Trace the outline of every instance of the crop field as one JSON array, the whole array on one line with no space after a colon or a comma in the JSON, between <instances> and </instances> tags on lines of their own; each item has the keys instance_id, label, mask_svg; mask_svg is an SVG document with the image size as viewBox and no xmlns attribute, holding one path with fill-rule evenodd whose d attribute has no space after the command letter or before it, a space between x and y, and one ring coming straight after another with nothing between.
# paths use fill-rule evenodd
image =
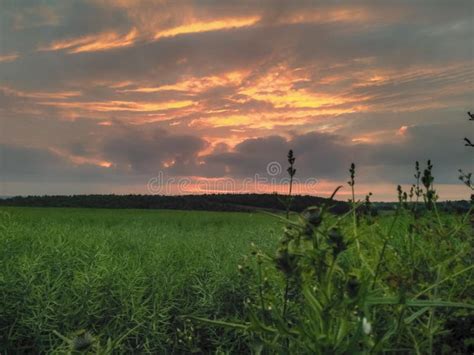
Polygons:
<instances>
[{"instance_id":1,"label":"crop field","mask_svg":"<svg viewBox=\"0 0 474 355\"><path fill-rule=\"evenodd\" d=\"M196 353L277 352L306 353L373 351L445 352L462 353L472 349L473 308L472 303L472 229L465 215L441 215L414 220L412 214L402 208L393 216L363 217L354 226L351 213L339 218L315 209L286 221L282 216L272 216L262 213L235 213L168 211L47 208L2 208L0 230L0 348L1 354L51 352L60 353L81 350L97 353Z\"/></svg>"},{"instance_id":2,"label":"crop field","mask_svg":"<svg viewBox=\"0 0 474 355\"><path fill-rule=\"evenodd\" d=\"M177 346L176 328L183 325L179 315L192 314L206 316L232 317L241 311L243 298L237 266L242 256L248 252L252 241L267 248L276 245L275 231L278 227L270 217L255 214L121 210L13 208L2 210L0 248L1 257L0 278L0 342L4 349L22 349L26 351L49 351L63 342L54 334L54 330L67 334L80 329L90 330L107 340L127 334L122 349L160 352ZM205 336L210 346L227 346L220 335L211 332Z\"/></svg>"}]
</instances>

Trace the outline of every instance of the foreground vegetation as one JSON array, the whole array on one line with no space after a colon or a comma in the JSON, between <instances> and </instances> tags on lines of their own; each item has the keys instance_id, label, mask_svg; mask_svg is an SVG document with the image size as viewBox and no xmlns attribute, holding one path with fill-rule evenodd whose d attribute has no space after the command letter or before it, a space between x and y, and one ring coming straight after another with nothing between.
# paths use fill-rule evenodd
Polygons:
<instances>
[{"instance_id":1,"label":"foreground vegetation","mask_svg":"<svg viewBox=\"0 0 474 355\"><path fill-rule=\"evenodd\" d=\"M83 348L97 352L250 352L352 352L364 349L410 351L422 353L443 349L447 353L463 353L472 350L472 272L472 231L464 215L441 215L440 220L427 216L416 220L411 211L400 210L398 215L381 217L359 217L357 239L349 237L354 233L351 214L337 218L316 208L288 222L265 214L165 211L18 208L4 208L1 213L0 260L0 349L1 353L66 351ZM281 231L287 225L280 242Z\"/></svg>"}]
</instances>

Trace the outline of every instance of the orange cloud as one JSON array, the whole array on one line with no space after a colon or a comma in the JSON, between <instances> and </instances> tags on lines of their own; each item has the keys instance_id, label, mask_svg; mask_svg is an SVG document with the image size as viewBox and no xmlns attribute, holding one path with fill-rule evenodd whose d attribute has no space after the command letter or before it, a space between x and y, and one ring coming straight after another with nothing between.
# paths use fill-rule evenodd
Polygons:
<instances>
[{"instance_id":1,"label":"orange cloud","mask_svg":"<svg viewBox=\"0 0 474 355\"><path fill-rule=\"evenodd\" d=\"M79 91L69 91L47 92L29 92L12 89L8 87L4 86L0 86L0 91L3 91L5 94L20 97L38 99L66 99L74 97L81 96L83 92Z\"/></svg>"},{"instance_id":2,"label":"orange cloud","mask_svg":"<svg viewBox=\"0 0 474 355\"><path fill-rule=\"evenodd\" d=\"M63 40L55 41L45 46L39 46L38 51L51 51L66 50L70 54L85 52L101 51L130 46L134 44L139 36L138 30L134 27L126 35L121 35L115 32L107 32ZM150 38L143 38L146 40L158 40L162 38L173 37L178 35L239 28L251 26L257 23L261 18L257 16L241 18L228 18L210 21L198 21L163 30L158 31Z\"/></svg>"},{"instance_id":3,"label":"orange cloud","mask_svg":"<svg viewBox=\"0 0 474 355\"><path fill-rule=\"evenodd\" d=\"M88 164L102 167L107 168L109 168L113 166L112 162L92 157L85 157L71 154L63 150L56 148L51 147L49 150L54 153L68 160L74 164L77 165L83 165Z\"/></svg>"},{"instance_id":4,"label":"orange cloud","mask_svg":"<svg viewBox=\"0 0 474 355\"><path fill-rule=\"evenodd\" d=\"M170 101L157 103L151 102L142 102L120 101L89 102L40 102L40 104L63 108L68 108L83 109L91 111L107 112L112 111L150 112L182 108L193 105L192 101L186 100L188 101Z\"/></svg>"},{"instance_id":5,"label":"orange cloud","mask_svg":"<svg viewBox=\"0 0 474 355\"><path fill-rule=\"evenodd\" d=\"M159 31L155 34L154 39L156 40L167 37L173 37L178 35L213 31L220 30L225 30L237 28L247 27L251 26L255 24L260 20L260 16L251 16L253 17L237 18L230 18L222 19L211 21L203 22L205 21L198 21L168 29Z\"/></svg>"},{"instance_id":6,"label":"orange cloud","mask_svg":"<svg viewBox=\"0 0 474 355\"><path fill-rule=\"evenodd\" d=\"M146 93L152 93L164 91L182 91L188 93L197 93L202 92L214 87L232 85L239 85L242 81L247 73L243 71L235 71L219 75L208 76L201 78L194 77L189 79L184 80L174 84L158 86L159 87L141 87L129 89L121 89L116 91L123 93L131 92Z\"/></svg>"},{"instance_id":7,"label":"orange cloud","mask_svg":"<svg viewBox=\"0 0 474 355\"><path fill-rule=\"evenodd\" d=\"M284 65L272 68L268 73L251 80L250 71L238 71L227 73L223 75L187 79L174 84L155 87L143 87L118 90L123 93L130 92L141 92L146 93L175 90L190 93L201 92L213 87L221 85L235 85L237 89L236 93L225 98L235 103L232 108L213 106L201 106L196 108L202 113L200 117L191 121L188 126L199 128L210 128L233 127L259 129L272 129L277 126L302 126L315 121L315 117L326 115L335 115L365 110L364 106L356 105L355 99L345 95L336 96L319 92L315 93L306 88L298 88L294 83L305 82L310 82L311 78L307 70L303 68L291 69ZM240 111L239 104L243 105L254 100L264 101L271 104L272 108Z\"/></svg>"},{"instance_id":8,"label":"orange cloud","mask_svg":"<svg viewBox=\"0 0 474 355\"><path fill-rule=\"evenodd\" d=\"M409 7L403 7L394 6L389 3L379 7L372 7L359 4L345 4L342 6L328 2L324 5L318 7L318 9L311 7L285 13L285 14L273 22L277 24L295 24L318 23L334 23L355 24L359 24L363 26L371 25L381 21L385 24L393 23L410 14Z\"/></svg>"},{"instance_id":9,"label":"orange cloud","mask_svg":"<svg viewBox=\"0 0 474 355\"><path fill-rule=\"evenodd\" d=\"M352 142L357 143L370 143L374 141L369 137L356 137L358 138L354 138L353 137Z\"/></svg>"},{"instance_id":10,"label":"orange cloud","mask_svg":"<svg viewBox=\"0 0 474 355\"><path fill-rule=\"evenodd\" d=\"M293 13L280 19L279 23L289 24L312 23L344 22L355 23L366 23L376 18L377 14L373 12L369 11L369 9L361 7L351 7L347 8L328 8L323 11L308 11Z\"/></svg>"},{"instance_id":11,"label":"orange cloud","mask_svg":"<svg viewBox=\"0 0 474 355\"><path fill-rule=\"evenodd\" d=\"M354 108L342 109L328 109L320 108L318 109L306 110L292 109L279 111L253 112L242 114L223 113L219 115L212 115L192 120L189 124L190 127L208 128L233 127L259 129L272 129L278 126L302 126L316 122L318 116L323 117L329 115L335 115L354 112ZM324 126L320 126L317 130L324 128Z\"/></svg>"},{"instance_id":12,"label":"orange cloud","mask_svg":"<svg viewBox=\"0 0 474 355\"><path fill-rule=\"evenodd\" d=\"M130 46L134 43L138 36L138 32L136 28L133 28L130 32L125 35L121 35L114 32L107 32L95 35L82 36L78 38L56 41L48 45L37 49L40 51L47 51L68 50L69 54L75 53L101 51Z\"/></svg>"},{"instance_id":13,"label":"orange cloud","mask_svg":"<svg viewBox=\"0 0 474 355\"><path fill-rule=\"evenodd\" d=\"M408 126L404 125L400 127L397 132L397 135L402 135L403 137L406 133L408 129Z\"/></svg>"},{"instance_id":14,"label":"orange cloud","mask_svg":"<svg viewBox=\"0 0 474 355\"><path fill-rule=\"evenodd\" d=\"M0 56L0 62L10 62L16 60L19 56L18 54L14 53L15 54L1 55Z\"/></svg>"},{"instance_id":15,"label":"orange cloud","mask_svg":"<svg viewBox=\"0 0 474 355\"><path fill-rule=\"evenodd\" d=\"M100 121L98 124L98 125L103 126L112 126L113 124L113 122L111 121Z\"/></svg>"},{"instance_id":16,"label":"orange cloud","mask_svg":"<svg viewBox=\"0 0 474 355\"><path fill-rule=\"evenodd\" d=\"M193 120L189 125L191 127L211 127L215 128L224 127L235 127L233 126L252 128L262 128L271 129L277 125L285 126L286 125L300 125L308 122L309 118L307 117L302 117L298 118L293 116L289 120L287 114L277 113L263 113L261 114L231 115L215 116Z\"/></svg>"},{"instance_id":17,"label":"orange cloud","mask_svg":"<svg viewBox=\"0 0 474 355\"><path fill-rule=\"evenodd\" d=\"M306 74L304 70L298 69L293 70L284 66L279 66L272 69L270 72L256 80L255 82L240 90L239 93L250 97L256 99L272 103L275 108L319 108L328 105L334 105L341 104L349 100L323 93L316 94L306 89L298 89L293 86L297 81L309 81L310 77Z\"/></svg>"}]
</instances>

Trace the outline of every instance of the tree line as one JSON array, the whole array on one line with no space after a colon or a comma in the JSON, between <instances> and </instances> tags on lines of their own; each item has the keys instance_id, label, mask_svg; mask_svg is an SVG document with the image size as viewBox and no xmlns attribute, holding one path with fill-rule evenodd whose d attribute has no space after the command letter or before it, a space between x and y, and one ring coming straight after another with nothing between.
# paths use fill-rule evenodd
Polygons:
<instances>
[{"instance_id":1,"label":"tree line","mask_svg":"<svg viewBox=\"0 0 474 355\"><path fill-rule=\"evenodd\" d=\"M156 209L203 210L212 211L224 211L247 212L258 210L284 211L286 207L281 200L281 196L276 194L214 194L170 196L166 195L114 195L89 194L87 195L56 195L34 196L18 196L0 199L0 205L7 206L53 207L98 208ZM311 206L318 206L327 202L327 198L305 195L295 195L292 202L291 211L300 212ZM346 202L338 201L332 201L331 212L338 214L346 213L350 208Z\"/></svg>"}]
</instances>

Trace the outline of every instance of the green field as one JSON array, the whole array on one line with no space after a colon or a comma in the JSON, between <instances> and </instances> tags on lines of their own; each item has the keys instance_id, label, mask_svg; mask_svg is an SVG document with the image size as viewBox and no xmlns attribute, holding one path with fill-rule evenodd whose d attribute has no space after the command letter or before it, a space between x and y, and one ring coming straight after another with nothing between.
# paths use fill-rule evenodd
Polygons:
<instances>
[{"instance_id":1,"label":"green field","mask_svg":"<svg viewBox=\"0 0 474 355\"><path fill-rule=\"evenodd\" d=\"M62 343L51 331L56 330L67 334L82 328L92 330L106 339L119 337L132 328L137 327L127 338L127 346L155 352L172 348L177 327L183 322L177 316L189 314L228 317L240 313L243 297L239 285L240 281L237 266L244 254L248 253L251 241L270 249L276 242L278 225L269 217L256 214L164 211L72 209L8 208L8 217L3 214L0 244L0 283L1 287L0 318L2 351L21 347L26 350L45 351ZM225 347L225 340L218 334L209 333L209 339Z\"/></svg>"},{"instance_id":2,"label":"green field","mask_svg":"<svg viewBox=\"0 0 474 355\"><path fill-rule=\"evenodd\" d=\"M0 353L66 352L70 347L69 340L84 337L78 333L85 330L94 340L94 351L127 353L248 352L252 351L313 353L325 349L346 349L351 346L390 349L425 353L444 343L447 351L463 351L469 347L469 330L461 327L472 324L472 229L463 216L442 216L440 221L434 217L415 223L409 213L360 221L356 232L349 216L339 221L334 216L327 216L312 237L300 238L288 254L288 239L292 229L284 235L282 220L265 214L169 211L41 208L1 208L0 214ZM363 287L370 285L371 298L343 293L344 285L355 280ZM344 339L353 339L362 314L371 319L370 335L359 334L357 342L351 345ZM329 233L329 240L319 239L336 223L345 241ZM295 266L293 254L306 253L301 250L310 250L311 256ZM290 293L300 285L308 305ZM309 282L314 283L314 302L304 286ZM285 339L285 328L294 324L294 330ZM226 321L230 324L207 323L205 319ZM281 308L289 321L281 326ZM310 342L320 342L325 348L313 348ZM346 240L354 231L359 239ZM317 326L311 322L325 323L328 327ZM255 310L245 303L255 303ZM313 260L322 260L317 266Z\"/></svg>"}]
</instances>

